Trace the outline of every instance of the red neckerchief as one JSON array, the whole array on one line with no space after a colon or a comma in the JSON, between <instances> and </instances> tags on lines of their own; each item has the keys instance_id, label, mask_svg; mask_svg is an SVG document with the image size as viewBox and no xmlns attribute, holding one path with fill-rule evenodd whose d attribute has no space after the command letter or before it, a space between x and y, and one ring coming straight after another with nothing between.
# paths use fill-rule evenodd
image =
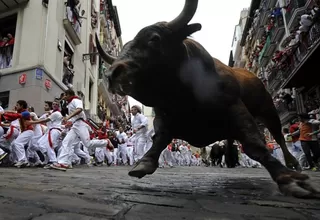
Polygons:
<instances>
[{"instance_id":1,"label":"red neckerchief","mask_svg":"<svg viewBox=\"0 0 320 220\"><path fill-rule=\"evenodd\" d=\"M56 111L61 112L60 109L55 109L57 110L53 110L52 113L56 112L58 112Z\"/></svg>"},{"instance_id":2,"label":"red neckerchief","mask_svg":"<svg viewBox=\"0 0 320 220\"><path fill-rule=\"evenodd\" d=\"M68 103L72 103L70 102L74 99L81 99L77 96L74 96L70 97L67 101Z\"/></svg>"}]
</instances>

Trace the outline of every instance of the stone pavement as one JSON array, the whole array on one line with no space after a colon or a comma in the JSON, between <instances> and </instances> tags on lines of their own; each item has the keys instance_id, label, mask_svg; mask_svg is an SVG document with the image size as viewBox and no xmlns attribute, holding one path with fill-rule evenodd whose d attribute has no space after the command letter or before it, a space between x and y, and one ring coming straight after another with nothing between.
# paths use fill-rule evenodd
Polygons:
<instances>
[{"instance_id":1,"label":"stone pavement","mask_svg":"<svg viewBox=\"0 0 320 220\"><path fill-rule=\"evenodd\" d=\"M207 167L183 167L159 169L154 175L139 179L132 178L127 175L129 167L80 167L66 172L41 169L26 169L0 168L0 220L96 220L115 219L138 220L181 220L213 220L217 219L234 220L255 220L290 219L305 220L320 219L320 201L314 200L301 200L279 195L277 188L264 169L244 168L226 169ZM319 187L320 181L320 173L310 173Z\"/></svg>"}]
</instances>

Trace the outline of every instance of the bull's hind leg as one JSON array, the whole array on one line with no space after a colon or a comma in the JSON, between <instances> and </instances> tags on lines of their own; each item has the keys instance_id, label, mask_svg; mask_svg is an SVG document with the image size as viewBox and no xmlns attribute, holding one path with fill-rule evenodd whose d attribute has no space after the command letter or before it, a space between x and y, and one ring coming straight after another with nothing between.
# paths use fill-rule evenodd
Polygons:
<instances>
[{"instance_id":1,"label":"bull's hind leg","mask_svg":"<svg viewBox=\"0 0 320 220\"><path fill-rule=\"evenodd\" d=\"M129 175L134 177L141 178L149 174L149 175L154 173L158 167L158 161L161 153L167 146L171 141L173 139L164 127L162 119L156 116L154 120L154 126L155 134L153 137L153 142L152 146L146 154L137 163L129 173Z\"/></svg>"},{"instance_id":2,"label":"bull's hind leg","mask_svg":"<svg viewBox=\"0 0 320 220\"><path fill-rule=\"evenodd\" d=\"M269 100L268 106L263 106L261 107L262 109L258 117L258 118L268 129L276 141L280 146L282 150L284 157L286 165L289 168L293 168L297 170L297 171L301 171L301 167L299 163L295 157L289 152L285 142L285 140L282 134L281 128L282 128L280 119L276 110L270 96L270 102Z\"/></svg>"},{"instance_id":3,"label":"bull's hind leg","mask_svg":"<svg viewBox=\"0 0 320 220\"><path fill-rule=\"evenodd\" d=\"M267 148L264 144L259 134L258 127L253 118L241 101L236 105L231 107L230 112L231 120L235 123L232 127L236 130L231 131L235 135L235 139L239 140L242 143L244 151L249 157L259 162L267 169L271 176L274 181L278 184L280 191L286 195L291 195L296 197L303 198L319 197L319 192L308 182L309 176L289 169L283 165L276 159L272 157Z\"/></svg>"},{"instance_id":4,"label":"bull's hind leg","mask_svg":"<svg viewBox=\"0 0 320 220\"><path fill-rule=\"evenodd\" d=\"M237 148L233 145L234 141L233 139L228 139L227 142L225 154L225 161L228 168L235 168L237 166L238 160L238 152Z\"/></svg>"}]
</instances>

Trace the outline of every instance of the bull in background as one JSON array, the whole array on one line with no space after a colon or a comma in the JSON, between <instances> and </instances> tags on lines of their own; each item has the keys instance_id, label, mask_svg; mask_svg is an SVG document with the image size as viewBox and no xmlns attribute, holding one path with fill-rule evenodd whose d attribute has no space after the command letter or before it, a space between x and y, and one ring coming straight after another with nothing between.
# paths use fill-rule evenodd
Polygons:
<instances>
[{"instance_id":1,"label":"bull in background","mask_svg":"<svg viewBox=\"0 0 320 220\"><path fill-rule=\"evenodd\" d=\"M201 30L201 24L197 23L189 24L196 11L198 4L198 0L186 0L184 8L177 18L169 22L160 22L144 28L138 32L134 39L125 44L120 54L117 58L106 53L102 48L96 35L98 53L102 58L111 65L108 71L109 86L110 92L131 96L145 105L153 107L155 111L153 144L151 148L129 173L130 176L141 178L154 173L158 167L158 160L161 153L174 138L185 140L195 147L204 147L216 141L228 139L239 140L243 147L245 153L251 158L261 163L268 171L282 193L303 198L318 196L318 191L308 182L309 176L290 169L293 168L300 170L299 162L288 152L281 130L281 123L271 97L260 80L253 74L245 69L228 67L217 59L211 57L204 47L193 39L188 38L192 33ZM255 119L259 119L268 129L282 149L287 167L283 165L276 159L272 157L260 135ZM207 128L205 129L189 129L191 128Z\"/></svg>"},{"instance_id":2,"label":"bull in background","mask_svg":"<svg viewBox=\"0 0 320 220\"><path fill-rule=\"evenodd\" d=\"M209 146L202 148L201 147L201 152L202 162L207 166L211 166L209 165L215 166L220 165L218 166L223 167L225 162L225 165L229 168L233 168L239 165L238 148L238 146L233 144L229 144L230 141L225 140L223 141L219 141L209 145ZM223 156L225 156L225 160L223 164Z\"/></svg>"}]
</instances>

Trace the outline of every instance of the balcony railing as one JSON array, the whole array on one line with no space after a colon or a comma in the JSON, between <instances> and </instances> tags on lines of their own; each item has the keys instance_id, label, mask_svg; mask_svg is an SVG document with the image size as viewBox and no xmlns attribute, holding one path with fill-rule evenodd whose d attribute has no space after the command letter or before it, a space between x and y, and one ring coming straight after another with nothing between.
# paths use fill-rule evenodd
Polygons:
<instances>
[{"instance_id":1,"label":"balcony railing","mask_svg":"<svg viewBox=\"0 0 320 220\"><path fill-rule=\"evenodd\" d=\"M63 21L64 26L67 32L75 45L77 45L81 44L80 34L81 30L81 19L79 11L75 8L73 8L66 6L66 16Z\"/></svg>"},{"instance_id":2,"label":"balcony railing","mask_svg":"<svg viewBox=\"0 0 320 220\"><path fill-rule=\"evenodd\" d=\"M277 110L282 124L286 123L288 120L296 115L297 107L296 109L296 104L294 100L292 102L288 103L287 103L283 100L276 104L276 108Z\"/></svg>"},{"instance_id":3,"label":"balcony railing","mask_svg":"<svg viewBox=\"0 0 320 220\"><path fill-rule=\"evenodd\" d=\"M282 78L281 74L279 74L278 70L274 69L275 70L272 70L270 75L268 77L268 87L269 91L273 91L278 89L278 88L281 84L281 76Z\"/></svg>"},{"instance_id":4,"label":"balcony railing","mask_svg":"<svg viewBox=\"0 0 320 220\"><path fill-rule=\"evenodd\" d=\"M293 75L298 71L302 63L300 62L304 61L308 54L313 53L312 49L311 51L312 46L314 47L319 40L320 38L320 23L315 23L313 27L311 27L310 31L302 37L302 41L295 46L292 47L292 52L288 55L284 55L281 61L281 65L283 66L280 70L281 73L284 81L286 80Z\"/></svg>"},{"instance_id":5,"label":"balcony railing","mask_svg":"<svg viewBox=\"0 0 320 220\"><path fill-rule=\"evenodd\" d=\"M290 2L287 6L286 13L285 15L287 24L289 24L289 22L292 17L293 16L296 9L299 8L304 7L307 1L308 0L290 0Z\"/></svg>"},{"instance_id":6,"label":"balcony railing","mask_svg":"<svg viewBox=\"0 0 320 220\"><path fill-rule=\"evenodd\" d=\"M285 31L284 27L284 23L282 15L281 15L277 17L276 17L274 26L271 30L270 33L271 37L271 41L272 43L276 43L280 41L283 36Z\"/></svg>"}]
</instances>

